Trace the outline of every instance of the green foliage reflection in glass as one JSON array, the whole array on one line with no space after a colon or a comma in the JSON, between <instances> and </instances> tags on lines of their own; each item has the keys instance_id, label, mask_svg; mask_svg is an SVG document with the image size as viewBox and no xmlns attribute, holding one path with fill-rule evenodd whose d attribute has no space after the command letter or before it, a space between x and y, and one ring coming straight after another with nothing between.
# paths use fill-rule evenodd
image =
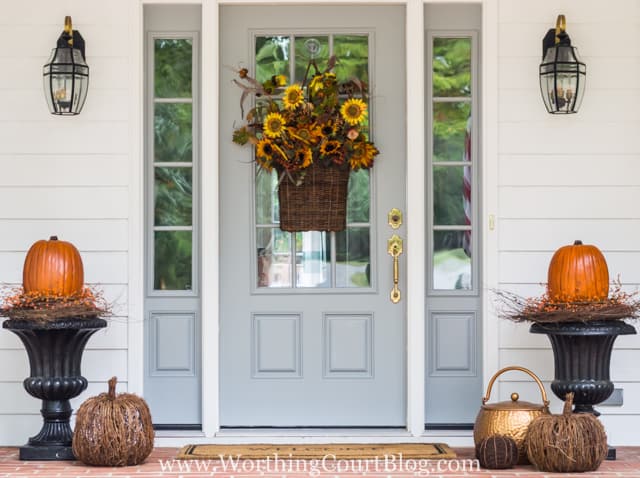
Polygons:
<instances>
[{"instance_id":1,"label":"green foliage reflection in glass","mask_svg":"<svg viewBox=\"0 0 640 478\"><path fill-rule=\"evenodd\" d=\"M192 226L193 214L193 198L192 149L192 104L184 101L192 98L192 39L155 39L154 44L154 95L156 100L163 98L164 102L155 101L153 122L154 140L154 226L161 226L167 229ZM154 290L192 290L192 230L155 230L154 235ZM185 167L165 167L161 164L169 162L185 163Z\"/></svg>"},{"instance_id":2,"label":"green foliage reflection in glass","mask_svg":"<svg viewBox=\"0 0 640 478\"><path fill-rule=\"evenodd\" d=\"M334 70L339 81L345 81L355 76L368 83L368 35L336 35L320 36L273 36L256 38L256 79L261 82L268 81L273 75L284 75L290 84L291 41L295 49L295 82L302 82L311 55L305 45L310 39L317 40L319 48L315 57L320 69L324 68L331 53L337 56L338 62ZM292 287L291 281L285 277L285 269L277 264L292 266L291 247L298 251L297 263L303 268L318 265L316 254L324 254L322 262L327 261L330 255L330 236L326 233L322 242L324 250L310 251L305 249L306 237L316 236L317 232L295 233L293 244L290 233L282 232L277 228L279 207L277 193L278 176L275 171L270 174L256 167L256 225L274 227L269 229L259 228L257 233L259 270L267 262L271 266L270 283L262 283L258 277L258 286L275 287ZM336 234L336 277L333 282L335 287L369 287L370 235L368 224L370 220L370 170L359 170L350 174L347 208L347 230ZM315 287L327 287L325 282L318 281ZM261 260L266 254L274 255L267 261ZM297 285L306 287L304 279ZM354 223L368 226L353 227ZM329 51L332 40L333 52ZM329 271L328 264L324 268Z\"/></svg>"},{"instance_id":3,"label":"green foliage reflection in glass","mask_svg":"<svg viewBox=\"0 0 640 478\"><path fill-rule=\"evenodd\" d=\"M433 45L433 97L446 97L471 96L471 38L434 38Z\"/></svg>"},{"instance_id":4,"label":"green foliage reflection in glass","mask_svg":"<svg viewBox=\"0 0 640 478\"><path fill-rule=\"evenodd\" d=\"M191 290L192 286L192 272L191 268L192 260L192 231L156 231L154 241L155 254L154 259L154 288L157 290Z\"/></svg>"},{"instance_id":5,"label":"green foliage reflection in glass","mask_svg":"<svg viewBox=\"0 0 640 478\"><path fill-rule=\"evenodd\" d=\"M154 128L154 160L157 162L192 162L192 105L183 103L155 103Z\"/></svg>"},{"instance_id":6,"label":"green foliage reflection in glass","mask_svg":"<svg viewBox=\"0 0 640 478\"><path fill-rule=\"evenodd\" d=\"M155 226L188 226L192 225L192 168L177 168L155 167L155 185L154 189L155 211Z\"/></svg>"},{"instance_id":7,"label":"green foliage reflection in glass","mask_svg":"<svg viewBox=\"0 0 640 478\"><path fill-rule=\"evenodd\" d=\"M192 41L189 39L156 39L154 46L154 63L155 67L154 76L154 93L156 98L189 98L192 94Z\"/></svg>"},{"instance_id":8,"label":"green foliage reflection in glass","mask_svg":"<svg viewBox=\"0 0 640 478\"><path fill-rule=\"evenodd\" d=\"M433 116L432 120L433 136L433 190L433 204L434 226L467 226L464 210L463 185L464 169L471 167L446 163L465 161L465 136L471 112L471 38L433 38L432 78L433 82ZM465 252L463 246L471 236L470 231L456 230L441 231L433 231L433 289L470 289L471 259ZM458 97L461 101L450 101Z\"/></svg>"},{"instance_id":9,"label":"green foliage reflection in glass","mask_svg":"<svg viewBox=\"0 0 640 478\"><path fill-rule=\"evenodd\" d=\"M256 69L256 80L262 83L265 82L275 75L284 75L287 79L289 83L289 62L290 54L289 49L290 45L290 41L289 37L283 36L276 36L272 37L256 37L256 55L255 59Z\"/></svg>"}]
</instances>

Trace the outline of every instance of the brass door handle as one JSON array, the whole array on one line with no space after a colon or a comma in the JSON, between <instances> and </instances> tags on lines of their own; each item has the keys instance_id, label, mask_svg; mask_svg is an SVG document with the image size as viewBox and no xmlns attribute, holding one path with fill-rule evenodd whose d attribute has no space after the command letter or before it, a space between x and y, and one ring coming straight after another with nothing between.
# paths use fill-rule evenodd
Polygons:
<instances>
[{"instance_id":1,"label":"brass door handle","mask_svg":"<svg viewBox=\"0 0 640 478\"><path fill-rule=\"evenodd\" d=\"M401 293L398 286L399 280L399 257L403 250L403 240L397 235L395 234L388 239L388 252L393 258L393 288L390 294L390 300L394 303L398 303L401 298Z\"/></svg>"}]
</instances>

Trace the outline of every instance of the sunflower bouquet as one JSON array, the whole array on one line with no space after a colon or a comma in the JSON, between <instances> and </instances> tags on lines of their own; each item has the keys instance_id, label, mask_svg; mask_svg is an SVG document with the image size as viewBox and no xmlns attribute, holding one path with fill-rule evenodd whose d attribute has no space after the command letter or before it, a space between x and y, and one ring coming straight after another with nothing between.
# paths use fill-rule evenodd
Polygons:
<instances>
[{"instance_id":1,"label":"sunflower bouquet","mask_svg":"<svg viewBox=\"0 0 640 478\"><path fill-rule=\"evenodd\" d=\"M239 145L252 144L255 148L255 160L260 167L269 172L275 169L279 174L280 183L286 178L296 185L303 184L308 168L312 165L341 170L354 170L371 168L379 151L368 138L367 106L366 99L367 91L366 84L357 79L340 83L332 71L336 63L335 55L329 59L327 68L321 71L314 60L309 61L303 82L287 85L285 76L277 75L262 83L249 76L246 69L238 70L239 79L233 81L242 89L241 108L244 117L244 101L251 95L255 97L255 105L246 113L246 123L234 130L233 141Z\"/></svg>"}]
</instances>

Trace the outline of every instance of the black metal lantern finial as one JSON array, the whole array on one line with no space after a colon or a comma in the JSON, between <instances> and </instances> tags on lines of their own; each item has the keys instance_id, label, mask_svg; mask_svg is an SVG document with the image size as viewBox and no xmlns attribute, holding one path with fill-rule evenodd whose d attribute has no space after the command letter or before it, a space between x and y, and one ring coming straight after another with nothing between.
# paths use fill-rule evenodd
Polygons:
<instances>
[{"instance_id":1,"label":"black metal lantern finial","mask_svg":"<svg viewBox=\"0 0 640 478\"><path fill-rule=\"evenodd\" d=\"M56 47L52 51L49 61L44 65L43 70L44 91L50 112L57 115L75 115L80 113L84 105L87 95L89 79L89 69L85 57L85 42L79 32L72 29L71 16L65 16L65 29L58 39Z\"/></svg>"},{"instance_id":2,"label":"black metal lantern finial","mask_svg":"<svg viewBox=\"0 0 640 478\"><path fill-rule=\"evenodd\" d=\"M543 59L539 69L541 94L548 112L554 114L563 114L576 113L580 107L583 98L586 81L586 65L580 60L576 48L571 46L571 41L566 31L566 21L564 15L559 15L557 19L556 28L549 30L543 40Z\"/></svg>"}]
</instances>

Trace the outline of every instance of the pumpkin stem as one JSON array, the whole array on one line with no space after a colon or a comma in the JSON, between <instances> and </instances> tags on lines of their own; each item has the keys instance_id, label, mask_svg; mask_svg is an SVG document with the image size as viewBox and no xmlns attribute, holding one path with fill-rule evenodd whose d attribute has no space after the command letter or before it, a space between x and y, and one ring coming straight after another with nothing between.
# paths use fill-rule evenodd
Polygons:
<instances>
[{"instance_id":1,"label":"pumpkin stem","mask_svg":"<svg viewBox=\"0 0 640 478\"><path fill-rule=\"evenodd\" d=\"M50 240L53 241L58 240L58 237L56 236L50 236Z\"/></svg>"},{"instance_id":2,"label":"pumpkin stem","mask_svg":"<svg viewBox=\"0 0 640 478\"><path fill-rule=\"evenodd\" d=\"M583 242L580 240L575 240L574 243L574 245L583 245Z\"/></svg>"},{"instance_id":3,"label":"pumpkin stem","mask_svg":"<svg viewBox=\"0 0 640 478\"><path fill-rule=\"evenodd\" d=\"M114 400L116 397L116 391L117 377L113 376L108 382L109 389L108 391L108 395L110 399Z\"/></svg>"},{"instance_id":4,"label":"pumpkin stem","mask_svg":"<svg viewBox=\"0 0 640 478\"><path fill-rule=\"evenodd\" d=\"M572 415L573 401L574 397L574 394L575 393L571 392L566 394L564 406L563 411L563 416L567 417Z\"/></svg>"}]
</instances>

